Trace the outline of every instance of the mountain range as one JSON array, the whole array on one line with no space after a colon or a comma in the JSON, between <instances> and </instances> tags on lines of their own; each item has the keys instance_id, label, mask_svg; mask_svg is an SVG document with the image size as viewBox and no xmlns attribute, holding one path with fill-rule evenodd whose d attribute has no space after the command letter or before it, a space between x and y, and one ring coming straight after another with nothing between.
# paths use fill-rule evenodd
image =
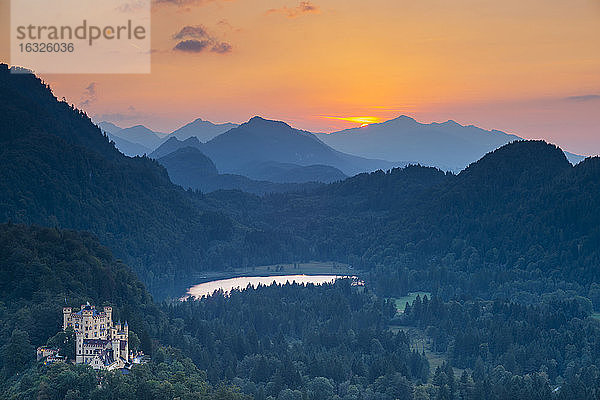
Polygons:
<instances>
[{"instance_id":1,"label":"mountain range","mask_svg":"<svg viewBox=\"0 0 600 400\"><path fill-rule=\"evenodd\" d=\"M487 130L471 125L465 126L451 120L441 123L423 124L408 116L401 116L388 121L326 134L297 130L282 122L256 117L241 126L232 123L214 124L199 118L165 136L140 126L123 129L107 122L100 122L100 126L126 155L152 154L153 159L164 156L172 149L190 145L199 149L214 160L221 172L238 174L254 179L270 179L278 173L265 171L265 166L273 162L305 166L310 162L337 168L347 175L414 163L433 166L446 170L458 172L487 153L515 140L525 140L519 136L496 130ZM330 182L332 177L307 174L306 181ZM308 137L314 136L329 148L304 140L299 147L298 137ZM583 160L583 156L565 152L570 162L577 163ZM174 138L186 144L171 142L163 147L166 141ZM263 164L258 169L263 172L256 174L256 164ZM245 148L252 149L246 154L241 154ZM351 158L351 154L362 159ZM231 158L224 153L231 152Z\"/></svg>"},{"instance_id":2,"label":"mountain range","mask_svg":"<svg viewBox=\"0 0 600 400\"><path fill-rule=\"evenodd\" d=\"M169 138L174 137L180 140L185 140L192 137L196 137L200 141L204 143L225 132L238 126L237 124L229 123L217 124L198 118L192 122L183 126L172 132L168 136Z\"/></svg>"},{"instance_id":3,"label":"mountain range","mask_svg":"<svg viewBox=\"0 0 600 400\"><path fill-rule=\"evenodd\" d=\"M432 123L428 124L420 123L408 116L401 116L394 119L380 123L370 124L366 126L339 131L329 134L318 134L319 139L330 146L343 152L369 158L376 158L390 161L407 160L458 172L487 153L515 140L523 140L521 137L496 130L487 130L471 125L465 126L451 120L441 123ZM584 157L569 153L566 153L571 162L576 163L581 161Z\"/></svg>"},{"instance_id":4,"label":"mountain range","mask_svg":"<svg viewBox=\"0 0 600 400\"><path fill-rule=\"evenodd\" d=\"M306 179L329 182L358 173L390 168L407 164L403 162L392 162L367 159L342 153L331 148L322 142L311 132L295 129L283 122L254 117L247 122L223 133L204 143L196 136L190 136L182 140L186 135L171 134L148 156L158 159L178 149L185 147L196 147L214 162L221 173L232 173L261 179L269 175L279 180L284 178L282 171L309 166L324 178L314 178L305 171ZM270 167L276 167L274 171L267 171ZM134 127L136 132L140 131L139 127Z\"/></svg>"},{"instance_id":5,"label":"mountain range","mask_svg":"<svg viewBox=\"0 0 600 400\"><path fill-rule=\"evenodd\" d=\"M316 182L328 183L344 179L349 175L379 169L387 169L400 164L368 159L347 155L332 149L324 144L309 132L297 130L282 122L266 120L257 116L247 122L220 135L205 143L200 142L195 136L182 141L172 135L159 147L149 155L163 163L165 156L177 150L189 147L195 148L214 162L220 174L227 175L227 179L211 177L209 185L207 176L197 176L195 185L189 187L205 190L209 187L225 189L242 188L253 193L264 193L266 187L272 188L274 192L281 192L284 188L293 189L300 188L290 184ZM170 173L175 167L177 157L172 157L166 166ZM267 185L265 182L289 184L285 186ZM187 173L186 184L190 185L193 181ZM173 176L181 177L181 168ZM189 161L190 153L186 153L185 163ZM258 185L258 189L252 189L253 184ZM224 186L219 186L216 182L222 182Z\"/></svg>"},{"instance_id":6,"label":"mountain range","mask_svg":"<svg viewBox=\"0 0 600 400\"><path fill-rule=\"evenodd\" d=\"M280 177L280 183L273 180L254 180L242 175L228 174L219 174L214 163L196 147L190 146L179 148L156 160L166 168L172 182L185 188L199 190L205 193L213 192L217 190L238 190L259 195L282 192L303 191L313 189L321 185L312 179L312 175L304 176L300 170L300 183L293 176L295 168L287 175ZM169 141L178 140L172 137ZM301 169L310 167L297 167ZM341 174L343 179L345 175Z\"/></svg>"},{"instance_id":7,"label":"mountain range","mask_svg":"<svg viewBox=\"0 0 600 400\"><path fill-rule=\"evenodd\" d=\"M339 169L325 165L318 165L302 166L295 164L266 161L247 166L241 173L237 174L215 171L215 174L202 174L196 173L194 168L187 170L188 166L192 164L205 165L208 161L214 166L214 162L203 153L208 145L200 142L196 137L191 137L180 142L175 136L170 138L149 155L166 167L173 182L184 187L209 192L221 189L226 190L236 189L256 194L263 194L299 190L303 190L309 187L315 187L315 183L328 183L347 178ZM269 160L268 154L264 154L265 160Z\"/></svg>"},{"instance_id":8,"label":"mountain range","mask_svg":"<svg viewBox=\"0 0 600 400\"><path fill-rule=\"evenodd\" d=\"M126 128L122 128L109 122L103 121L98 124L101 130L107 134L111 140L113 140L118 149L122 151L125 155L132 156L147 154L164 142L163 134L153 131L142 125L137 125Z\"/></svg>"},{"instance_id":9,"label":"mountain range","mask_svg":"<svg viewBox=\"0 0 600 400\"><path fill-rule=\"evenodd\" d=\"M347 175L354 175L358 173L380 169L387 169L402 164L363 158L342 153L331 148L322 142L312 133L296 129L283 122L269 120L259 117L254 117L247 122L216 137L208 142L203 146L202 151L214 161L220 171L230 173L242 173L246 170L263 163L270 162L293 164L304 166L319 165L327 165L337 168Z\"/></svg>"},{"instance_id":10,"label":"mountain range","mask_svg":"<svg viewBox=\"0 0 600 400\"><path fill-rule=\"evenodd\" d=\"M357 173L379 169L388 169L402 163L393 163L347 155L334 150L321 142L310 132L296 130L284 123L255 117L248 122L239 126L232 124L217 125L198 119L162 138L154 132L140 125L123 129L111 123L101 122L99 126L123 153L130 156L147 154L152 158L160 160L174 151L187 147L196 148L215 163L221 175L227 175L227 179L210 176L198 176L195 184L189 185L193 182L192 173L186 173L185 186L200 190L237 189L257 193L279 192L283 190L297 190L305 187L289 184L314 183L329 183ZM175 169L176 158L171 158L167 168ZM181 169L172 172L173 176L181 178ZM180 164L188 162L192 154L188 153ZM204 144L201 139L211 138Z\"/></svg>"}]
</instances>

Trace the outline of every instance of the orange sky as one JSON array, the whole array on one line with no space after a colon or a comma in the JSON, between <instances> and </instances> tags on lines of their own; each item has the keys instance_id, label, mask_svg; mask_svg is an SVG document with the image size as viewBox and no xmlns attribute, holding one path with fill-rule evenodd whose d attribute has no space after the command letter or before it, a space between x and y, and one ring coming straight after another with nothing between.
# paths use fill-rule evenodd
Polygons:
<instances>
[{"instance_id":1,"label":"orange sky","mask_svg":"<svg viewBox=\"0 0 600 400\"><path fill-rule=\"evenodd\" d=\"M284 120L300 128L316 131L328 131L362 125L362 120L350 117L369 117L383 120L406 114L425 122L453 119L461 123L504 130L529 138L545 138L571 151L586 154L600 154L600 0L360 0L313 0L306 2L291 0L165 0L152 8L152 73L148 75L44 75L57 94L80 106L97 119L106 119L124 126L142 123L156 130L169 131L198 117L216 122L242 122L255 115ZM185 26L202 26L215 43L228 43L232 50L219 53L207 50L197 53L173 51L178 41L172 37ZM7 0L0 0L0 9L5 20ZM2 59L6 61L6 43L2 43ZM85 92L92 82L95 93Z\"/></svg>"}]
</instances>

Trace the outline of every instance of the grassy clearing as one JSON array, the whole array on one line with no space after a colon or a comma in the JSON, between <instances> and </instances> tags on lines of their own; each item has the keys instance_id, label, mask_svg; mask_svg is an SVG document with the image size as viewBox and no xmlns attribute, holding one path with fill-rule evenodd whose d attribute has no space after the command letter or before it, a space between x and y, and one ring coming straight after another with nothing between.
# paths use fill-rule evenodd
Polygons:
<instances>
[{"instance_id":1,"label":"grassy clearing","mask_svg":"<svg viewBox=\"0 0 600 400\"><path fill-rule=\"evenodd\" d=\"M600 321L600 312L594 312L596 313L592 313L591 318L595 319Z\"/></svg>"},{"instance_id":2,"label":"grassy clearing","mask_svg":"<svg viewBox=\"0 0 600 400\"><path fill-rule=\"evenodd\" d=\"M394 299L396 303L397 312L400 313L404 313L405 307L406 309L406 304L407 302L411 304L415 300L417 296L421 296L421 300L424 296L426 296L431 299L431 293L427 292L412 292L405 296Z\"/></svg>"},{"instance_id":3,"label":"grassy clearing","mask_svg":"<svg viewBox=\"0 0 600 400\"><path fill-rule=\"evenodd\" d=\"M390 330L394 332L403 331L408 335L412 347L417 349L420 353L424 349L426 357L430 366L430 376L433 376L437 367L441 366L447 359L446 353L439 353L432 350L432 340L425 334L424 330L417 327L400 325L395 325L390 327ZM460 377L464 370L454 367L453 369L456 378Z\"/></svg>"}]
</instances>

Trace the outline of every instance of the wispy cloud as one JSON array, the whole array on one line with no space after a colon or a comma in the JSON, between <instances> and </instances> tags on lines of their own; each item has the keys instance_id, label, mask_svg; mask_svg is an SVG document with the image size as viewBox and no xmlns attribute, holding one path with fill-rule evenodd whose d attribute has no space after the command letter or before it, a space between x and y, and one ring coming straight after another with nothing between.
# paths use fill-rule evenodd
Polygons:
<instances>
[{"instance_id":1,"label":"wispy cloud","mask_svg":"<svg viewBox=\"0 0 600 400\"><path fill-rule=\"evenodd\" d=\"M206 50L220 54L225 54L232 51L232 47L230 43L218 40L218 39L211 35L205 27L201 25L190 26L185 26L179 31L172 35L172 39L178 41L173 50L182 52L193 53L200 53Z\"/></svg>"},{"instance_id":2,"label":"wispy cloud","mask_svg":"<svg viewBox=\"0 0 600 400\"><path fill-rule=\"evenodd\" d=\"M589 94L587 95L582 95L566 97L565 100L569 101L580 102L596 101L600 100L600 94Z\"/></svg>"},{"instance_id":3,"label":"wispy cloud","mask_svg":"<svg viewBox=\"0 0 600 400\"><path fill-rule=\"evenodd\" d=\"M231 52L232 48L232 47L229 43L225 42L221 42L214 44L211 49L211 52L216 52L214 53L222 54Z\"/></svg>"},{"instance_id":4,"label":"wispy cloud","mask_svg":"<svg viewBox=\"0 0 600 400\"><path fill-rule=\"evenodd\" d=\"M84 91L80 99L79 105L77 106L81 107L85 107L89 106L97 101L97 95L96 86L97 86L96 82L91 82L84 90Z\"/></svg>"},{"instance_id":5,"label":"wispy cloud","mask_svg":"<svg viewBox=\"0 0 600 400\"><path fill-rule=\"evenodd\" d=\"M208 38L209 36L206 30L203 26L197 25L199 26L187 26L183 27L180 31L173 35L173 39L196 38Z\"/></svg>"},{"instance_id":6,"label":"wispy cloud","mask_svg":"<svg viewBox=\"0 0 600 400\"><path fill-rule=\"evenodd\" d=\"M320 8L309 1L301 1L298 6L292 8L285 6L279 8L275 8L267 10L266 13L267 15L276 14L283 14L289 18L293 18L308 14L316 14L320 13Z\"/></svg>"},{"instance_id":7,"label":"wispy cloud","mask_svg":"<svg viewBox=\"0 0 600 400\"><path fill-rule=\"evenodd\" d=\"M190 39L188 40L183 40L177 43L173 50L193 53L199 53L205 50L211 43L207 40L202 40Z\"/></svg>"}]
</instances>

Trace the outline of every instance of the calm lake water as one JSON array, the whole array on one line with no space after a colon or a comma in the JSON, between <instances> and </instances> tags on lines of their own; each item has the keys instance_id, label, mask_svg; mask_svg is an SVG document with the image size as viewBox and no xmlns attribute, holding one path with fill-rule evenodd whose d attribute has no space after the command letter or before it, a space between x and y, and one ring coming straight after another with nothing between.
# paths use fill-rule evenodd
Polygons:
<instances>
[{"instance_id":1,"label":"calm lake water","mask_svg":"<svg viewBox=\"0 0 600 400\"><path fill-rule=\"evenodd\" d=\"M249 285L255 287L260 284L265 285L270 285L274 282L278 284L283 284L295 282L299 284L305 284L309 283L316 284L330 283L340 278L344 278L347 276L329 275L286 275L282 276L254 277L238 277L202 283L194 286L188 290L187 295L199 298L211 295L217 290L221 289L225 292L229 292L233 289L241 289L245 288Z\"/></svg>"}]
</instances>

